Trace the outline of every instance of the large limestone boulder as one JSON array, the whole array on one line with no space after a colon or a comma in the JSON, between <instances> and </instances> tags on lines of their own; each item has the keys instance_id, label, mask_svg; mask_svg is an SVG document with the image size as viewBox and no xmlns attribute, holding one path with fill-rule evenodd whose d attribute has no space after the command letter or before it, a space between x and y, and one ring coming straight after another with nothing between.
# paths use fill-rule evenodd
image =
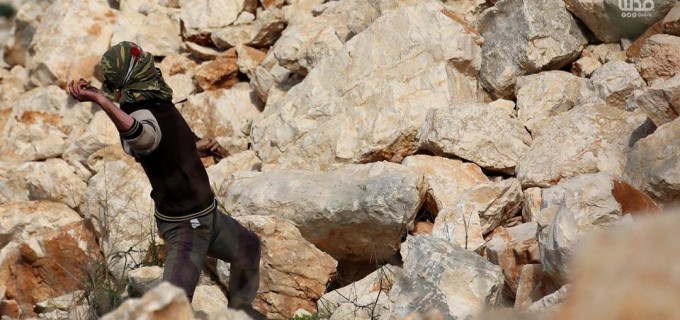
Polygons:
<instances>
[{"instance_id":1,"label":"large limestone boulder","mask_svg":"<svg viewBox=\"0 0 680 320\"><path fill-rule=\"evenodd\" d=\"M457 196L454 204L441 210L436 217L432 232L434 236L444 239L467 250L475 250L484 244L484 237L506 221L519 213L522 203L522 193L520 184L517 179L512 178L498 182L492 182L480 184Z\"/></svg>"},{"instance_id":2,"label":"large limestone boulder","mask_svg":"<svg viewBox=\"0 0 680 320\"><path fill-rule=\"evenodd\" d=\"M305 240L292 222L278 217L256 216L241 216L236 219L250 230L258 234L262 242L262 256L260 264L260 284L257 296L253 304L254 308L264 315L269 319L277 318L288 319L292 317L298 309L303 309L311 313L317 313L316 302L324 293L329 282L335 275L337 263L332 257L321 251Z\"/></svg>"},{"instance_id":3,"label":"large limestone boulder","mask_svg":"<svg viewBox=\"0 0 680 320\"><path fill-rule=\"evenodd\" d=\"M45 1L22 1L21 5L17 7L17 12L14 18L14 32L13 36L3 43L3 55L4 61L11 65L16 65L27 66L30 58L29 48L37 27L40 23L43 16L47 8L52 3Z\"/></svg>"},{"instance_id":4,"label":"large limestone boulder","mask_svg":"<svg viewBox=\"0 0 680 320\"><path fill-rule=\"evenodd\" d=\"M664 202L677 202L680 198L680 178L679 173L680 163L678 155L678 140L680 137L680 120L677 119L660 127L652 134L638 141L631 150L625 170L625 176L630 183L659 201Z\"/></svg>"},{"instance_id":5,"label":"large limestone boulder","mask_svg":"<svg viewBox=\"0 0 680 320\"><path fill-rule=\"evenodd\" d=\"M574 263L574 281L567 299L554 319L564 320L569 319L579 320L596 318L606 320L626 318L637 319L672 319L680 316L680 308L676 302L679 297L676 289L679 284L673 267L679 263L675 242L680 221L676 211L671 214L660 216L596 236L583 245L583 250L577 253Z\"/></svg>"},{"instance_id":6,"label":"large limestone boulder","mask_svg":"<svg viewBox=\"0 0 680 320\"><path fill-rule=\"evenodd\" d=\"M103 110L96 112L86 129L79 136L71 135L69 138L69 143L62 155L62 158L78 169L79 174L85 178L89 179L91 175L85 163L88 158L96 152L108 146L120 144L120 139L119 132L113 123Z\"/></svg>"},{"instance_id":7,"label":"large limestone boulder","mask_svg":"<svg viewBox=\"0 0 680 320\"><path fill-rule=\"evenodd\" d=\"M118 279L122 279L126 272L134 265L134 261L142 261L153 235L156 231L154 215L154 206L150 197L151 187L145 174L139 166L129 166L125 161L112 161L102 163L97 174L90 179L79 211L84 217L93 219L102 251L107 258L107 265L112 274Z\"/></svg>"},{"instance_id":8,"label":"large limestone boulder","mask_svg":"<svg viewBox=\"0 0 680 320\"><path fill-rule=\"evenodd\" d=\"M241 45L245 45L260 48L268 47L275 44L288 24L282 10L274 9L270 10L266 10L258 14L257 19L247 22L228 26L211 33L211 41L220 49L229 49Z\"/></svg>"},{"instance_id":9,"label":"large limestone boulder","mask_svg":"<svg viewBox=\"0 0 680 320\"><path fill-rule=\"evenodd\" d=\"M39 85L57 84L63 87L71 78L78 78L93 79L95 67L99 62L103 53L109 48L111 37L114 31L117 15L104 0L83 1L67 0L60 0L52 3L43 15L41 21L36 30L30 45L30 50L34 53L30 59L29 66L32 81ZM64 26L69 26L69 32L64 32Z\"/></svg>"},{"instance_id":10,"label":"large limestone boulder","mask_svg":"<svg viewBox=\"0 0 680 320\"><path fill-rule=\"evenodd\" d=\"M633 91L646 87L646 83L637 71L634 65L621 61L613 61L605 64L594 72L589 81L587 81L581 89L586 92L590 91L595 94L581 93L579 98L587 100L590 95L595 96L595 100L602 100L610 106L616 107L622 109L626 109L627 101L632 95ZM582 103L587 101L580 101Z\"/></svg>"},{"instance_id":11,"label":"large limestone boulder","mask_svg":"<svg viewBox=\"0 0 680 320\"><path fill-rule=\"evenodd\" d=\"M617 42L623 38L630 39L635 39L654 23L662 19L672 7L675 1L671 0L637 1L593 0L565 0L567 8L587 26L600 41L607 42ZM644 8L638 8L638 6L644 6Z\"/></svg>"},{"instance_id":12,"label":"large limestone boulder","mask_svg":"<svg viewBox=\"0 0 680 320\"><path fill-rule=\"evenodd\" d=\"M221 197L225 196L229 185L235 176L241 172L246 172L259 171L262 165L262 163L253 150L247 150L230 156L220 161L216 164L207 168L206 169L211 186L217 197Z\"/></svg>"},{"instance_id":13,"label":"large limestone boulder","mask_svg":"<svg viewBox=\"0 0 680 320\"><path fill-rule=\"evenodd\" d=\"M248 137L253 120L259 115L262 107L247 83L241 83L232 88L205 92L191 96L179 109L181 113L197 136L202 137L208 137L216 139L224 148L232 154L247 150L249 141Z\"/></svg>"},{"instance_id":14,"label":"large limestone boulder","mask_svg":"<svg viewBox=\"0 0 680 320\"><path fill-rule=\"evenodd\" d=\"M575 106L579 88L587 81L564 71L544 71L536 74L518 77L516 86L517 108L517 118L532 134L535 137L549 120L552 117L569 110Z\"/></svg>"},{"instance_id":15,"label":"large limestone boulder","mask_svg":"<svg viewBox=\"0 0 680 320\"><path fill-rule=\"evenodd\" d=\"M381 296L386 298L394 283L397 277L401 275L401 268L390 265L384 265L377 270L360 280L343 287L324 294L317 303L318 307L319 317L330 317L336 319L348 319L356 316L361 313L361 309L372 310L380 310L379 300ZM372 298L368 304L361 303L360 300L367 300ZM379 318L380 314L374 313L374 316ZM348 313L343 309L347 309Z\"/></svg>"},{"instance_id":16,"label":"large limestone boulder","mask_svg":"<svg viewBox=\"0 0 680 320\"><path fill-rule=\"evenodd\" d=\"M538 234L541 264L546 272L559 284L566 284L571 274L570 264L573 254L580 246L580 240L586 235L595 231L610 228L630 219L630 214L641 214L657 212L659 208L653 200L641 192L609 173L602 172L591 174L586 174L564 181L553 187L543 190L543 210L555 215L549 225L541 222Z\"/></svg>"},{"instance_id":17,"label":"large limestone boulder","mask_svg":"<svg viewBox=\"0 0 680 320\"><path fill-rule=\"evenodd\" d=\"M265 164L285 168L327 169L340 163L357 162L368 162L385 159L400 162L405 156L415 152L417 145L415 138L418 128L424 120L427 109L448 106L451 102L477 100L477 82L475 77L480 64L480 51L474 34L442 12L442 5L423 4L395 10L379 18L367 29L352 38L333 56L322 60L307 76L304 81L294 87L282 98L268 104L262 117L254 123L252 131L253 147Z\"/></svg>"},{"instance_id":18,"label":"large limestone boulder","mask_svg":"<svg viewBox=\"0 0 680 320\"><path fill-rule=\"evenodd\" d=\"M680 113L680 74L667 80L658 82L641 90L634 91L632 96L628 101L627 108L633 110L638 109L646 113L653 122L658 126L665 124L674 120Z\"/></svg>"},{"instance_id":19,"label":"large limestone boulder","mask_svg":"<svg viewBox=\"0 0 680 320\"><path fill-rule=\"evenodd\" d=\"M420 148L431 151L437 155L457 157L475 163L484 169L513 175L518 161L528 149L531 142L531 136L520 122L510 116L503 110L490 105L477 103L456 104L446 109L434 109L429 111L423 125L418 133Z\"/></svg>"},{"instance_id":20,"label":"large limestone boulder","mask_svg":"<svg viewBox=\"0 0 680 320\"><path fill-rule=\"evenodd\" d=\"M222 201L227 210L236 216L249 215L269 215L288 219L297 225L303 237L338 260L362 261L386 259L394 254L398 249L401 239L412 226L416 213L422 202L422 178L415 175L401 165L385 162L360 165L348 165L340 169L328 172L318 172L298 170L274 171L235 178Z\"/></svg>"},{"instance_id":21,"label":"large limestone boulder","mask_svg":"<svg viewBox=\"0 0 680 320\"><path fill-rule=\"evenodd\" d=\"M5 110L10 109L11 103L15 99L21 94L25 91L25 83L23 79L19 76L11 71L0 68L0 109ZM17 66L17 70L20 70L21 66Z\"/></svg>"},{"instance_id":22,"label":"large limestone boulder","mask_svg":"<svg viewBox=\"0 0 680 320\"><path fill-rule=\"evenodd\" d=\"M411 170L414 174L424 177L427 186L426 197L424 205L431 213L435 214L445 208L454 206L459 195L480 184L489 182L489 180L483 173L480 167L473 163L466 163L459 160L427 155L416 155L405 158L402 164Z\"/></svg>"},{"instance_id":23,"label":"large limestone boulder","mask_svg":"<svg viewBox=\"0 0 680 320\"><path fill-rule=\"evenodd\" d=\"M85 288L88 278L88 272L95 272L94 266L101 262L102 257L91 225L83 221L77 213L60 203L44 201L34 201L30 202L13 202L0 206L0 246L0 279L3 289L0 296L4 304L14 304L22 316L28 318L35 315L33 307L37 303Z\"/></svg>"},{"instance_id":24,"label":"large limestone boulder","mask_svg":"<svg viewBox=\"0 0 680 320\"><path fill-rule=\"evenodd\" d=\"M172 19L167 13L161 12L151 12L146 15L135 11L125 11L118 16L110 44L114 45L122 41L131 41L140 45L145 51L157 56L167 56L179 53L182 42L180 35L180 29L178 21Z\"/></svg>"},{"instance_id":25,"label":"large limestone boulder","mask_svg":"<svg viewBox=\"0 0 680 320\"><path fill-rule=\"evenodd\" d=\"M246 0L180 0L179 4L181 11L180 15L183 39L200 44L205 45L211 44L210 35L214 32L231 24L237 19L239 14L243 11Z\"/></svg>"},{"instance_id":26,"label":"large limestone boulder","mask_svg":"<svg viewBox=\"0 0 680 320\"><path fill-rule=\"evenodd\" d=\"M140 298L132 299L128 299L115 310L107 314L100 319L105 320L122 320L145 319L189 320L195 320L191 305L183 290L167 282L163 282Z\"/></svg>"},{"instance_id":27,"label":"large limestone boulder","mask_svg":"<svg viewBox=\"0 0 680 320\"><path fill-rule=\"evenodd\" d=\"M72 208L77 208L82 202L84 193L87 185L78 175L75 168L71 166L65 161L61 159L49 159L43 162L31 162L25 164L26 168L21 168L28 173L25 177L30 200L48 200L63 203Z\"/></svg>"},{"instance_id":28,"label":"large limestone boulder","mask_svg":"<svg viewBox=\"0 0 680 320\"><path fill-rule=\"evenodd\" d=\"M478 29L484 39L481 75L482 84L495 96L499 98L513 98L517 76L534 73L544 70L558 69L576 60L587 43L585 36L579 28L576 21L567 10L563 2L558 0L535 0L527 1L501 0L481 15L478 21Z\"/></svg>"},{"instance_id":29,"label":"large limestone boulder","mask_svg":"<svg viewBox=\"0 0 680 320\"><path fill-rule=\"evenodd\" d=\"M228 300L222 290L221 286L217 285L198 285L194 293L191 304L193 310L197 313L201 312L206 314L210 314L219 310L228 305Z\"/></svg>"},{"instance_id":30,"label":"large limestone boulder","mask_svg":"<svg viewBox=\"0 0 680 320\"><path fill-rule=\"evenodd\" d=\"M652 36L645 41L640 51L639 57L634 60L636 67L644 79L651 85L658 81L665 80L677 75L680 71L680 37L671 36L671 35L658 34Z\"/></svg>"},{"instance_id":31,"label":"large limestone boulder","mask_svg":"<svg viewBox=\"0 0 680 320\"><path fill-rule=\"evenodd\" d=\"M69 99L67 93L55 86L39 87L24 93L15 98L11 108L0 111L0 160L17 163L28 161L42 160L59 156L64 152L68 142L67 135L77 135L84 130L91 117L92 108L90 104L78 104Z\"/></svg>"},{"instance_id":32,"label":"large limestone boulder","mask_svg":"<svg viewBox=\"0 0 680 320\"><path fill-rule=\"evenodd\" d=\"M439 313L440 317L444 319L463 319L474 315L485 308L495 306L499 300L503 286L503 275L500 268L490 263L477 255L454 246L443 240L428 235L410 236L402 245L401 250L404 261L402 275L398 277L389 294L390 299L393 303L392 317L400 318L413 314L423 315Z\"/></svg>"},{"instance_id":33,"label":"large limestone boulder","mask_svg":"<svg viewBox=\"0 0 680 320\"><path fill-rule=\"evenodd\" d=\"M622 175L627 159L627 155L632 145L638 140L646 136L654 130L654 126L644 114L627 112L604 104L588 104L574 108L567 112L555 116L534 140L531 146L519 163L516 171L523 187L546 187L556 184L562 179L573 177L586 173L604 171Z\"/></svg>"}]
</instances>

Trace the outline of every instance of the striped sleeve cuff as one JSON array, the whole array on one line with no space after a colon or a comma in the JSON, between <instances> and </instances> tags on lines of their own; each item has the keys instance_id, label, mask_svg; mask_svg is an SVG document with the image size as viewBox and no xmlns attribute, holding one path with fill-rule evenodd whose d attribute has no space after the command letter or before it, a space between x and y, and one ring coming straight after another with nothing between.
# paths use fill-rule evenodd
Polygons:
<instances>
[{"instance_id":1,"label":"striped sleeve cuff","mask_svg":"<svg viewBox=\"0 0 680 320\"><path fill-rule=\"evenodd\" d=\"M142 134L143 130L143 128L139 121L138 122L135 118L133 124L131 128L125 131L120 132L120 135L123 139L128 140L134 139L138 137Z\"/></svg>"}]
</instances>

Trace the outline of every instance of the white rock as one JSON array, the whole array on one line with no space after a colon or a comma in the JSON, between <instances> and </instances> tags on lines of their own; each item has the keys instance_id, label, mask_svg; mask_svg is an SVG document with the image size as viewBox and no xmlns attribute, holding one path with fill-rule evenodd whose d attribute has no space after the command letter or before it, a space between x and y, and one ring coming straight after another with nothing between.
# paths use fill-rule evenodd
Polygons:
<instances>
[{"instance_id":1,"label":"white rock","mask_svg":"<svg viewBox=\"0 0 680 320\"><path fill-rule=\"evenodd\" d=\"M118 279L122 279L125 274L125 270L134 265L133 261L141 261L149 244L151 234L156 232L155 221L153 217L154 205L150 197L151 187L145 174L138 166L132 167L123 161L104 162L98 173L89 180L84 199L79 211L87 218L91 218L100 236L100 245L105 256L109 259L107 265L114 276ZM130 249L134 250L127 256L121 254L129 251Z\"/></svg>"},{"instance_id":2,"label":"white rock","mask_svg":"<svg viewBox=\"0 0 680 320\"><path fill-rule=\"evenodd\" d=\"M103 53L108 50L116 19L116 12L111 9L106 1L102 0L83 1L69 0L59 0L52 3L45 12L35 32L30 47L33 54L29 64L32 82L38 85L58 84L63 87L72 78L79 78L92 79L95 67L99 62ZM68 26L70 32L64 32L64 26ZM75 54L78 58L74 59Z\"/></svg>"},{"instance_id":3,"label":"white rock","mask_svg":"<svg viewBox=\"0 0 680 320\"><path fill-rule=\"evenodd\" d=\"M459 160L451 159L441 157L422 155L416 155L405 158L402 164L411 170L414 174L424 177L427 188L427 197L424 204L429 211L435 214L444 208L453 206L461 194L480 184L489 182L489 180L483 173L480 167L472 163L465 163Z\"/></svg>"},{"instance_id":4,"label":"white rock","mask_svg":"<svg viewBox=\"0 0 680 320\"><path fill-rule=\"evenodd\" d=\"M348 165L340 169L328 172L319 172L296 170L272 171L250 177L235 178L222 201L229 212L236 216L247 215L272 215L293 221L306 239L338 260L365 261L372 259L385 259L391 256L397 251L401 239L407 230L411 229L416 212L421 203L422 191L422 178L415 175L401 165L383 162L363 165Z\"/></svg>"},{"instance_id":5,"label":"white rock","mask_svg":"<svg viewBox=\"0 0 680 320\"><path fill-rule=\"evenodd\" d=\"M392 316L397 318L404 317L412 313L425 315L429 312L438 311L444 319L463 319L474 315L483 309L494 306L498 301L503 285L503 275L500 268L491 264L474 253L463 250L452 245L443 240L427 235L409 236L401 247L404 264L402 275L397 280L389 294L390 300L394 302Z\"/></svg>"},{"instance_id":6,"label":"white rock","mask_svg":"<svg viewBox=\"0 0 680 320\"><path fill-rule=\"evenodd\" d=\"M485 169L513 175L518 161L528 149L531 142L531 136L520 122L507 115L503 110L479 103L457 104L445 109L436 109L429 111L426 119L418 134L420 148L432 151L436 154L457 157L473 162Z\"/></svg>"},{"instance_id":7,"label":"white rock","mask_svg":"<svg viewBox=\"0 0 680 320\"><path fill-rule=\"evenodd\" d=\"M203 312L207 314L217 311L225 307L228 303L227 298L218 285L197 285L191 304L195 312Z\"/></svg>"},{"instance_id":8,"label":"white rock","mask_svg":"<svg viewBox=\"0 0 680 320\"><path fill-rule=\"evenodd\" d=\"M29 200L47 200L64 203L72 208L78 207L82 202L84 192L87 185L76 173L76 169L61 159L48 159L46 162L26 163L30 167L25 169L29 172L25 177L29 194Z\"/></svg>"},{"instance_id":9,"label":"white rock","mask_svg":"<svg viewBox=\"0 0 680 320\"><path fill-rule=\"evenodd\" d=\"M555 312L565 301L568 297L571 285L566 285L561 288L555 292L533 303L528 309L530 311L546 313L550 314Z\"/></svg>"},{"instance_id":10,"label":"white rock","mask_svg":"<svg viewBox=\"0 0 680 320\"><path fill-rule=\"evenodd\" d=\"M188 320L195 320L191 306L184 292L181 288L176 287L167 282L163 282L140 298L134 299L128 299L115 310L103 316L101 320L122 320L145 319Z\"/></svg>"},{"instance_id":11,"label":"white rock","mask_svg":"<svg viewBox=\"0 0 680 320\"><path fill-rule=\"evenodd\" d=\"M235 21L244 8L244 4L245 0L180 0L179 4L181 8L181 12L180 16L183 26L182 31L183 39L198 43L205 44L210 43L210 34L221 28L228 26Z\"/></svg>"},{"instance_id":12,"label":"white rock","mask_svg":"<svg viewBox=\"0 0 680 320\"><path fill-rule=\"evenodd\" d=\"M298 309L304 309L312 313L316 313L316 302L324 292L331 278L335 275L337 263L332 257L318 249L304 239L292 222L276 217L254 216L241 216L236 219L250 230L256 233L262 241L262 256L260 264L260 284L257 296L252 306L268 319L279 318L287 319L293 316Z\"/></svg>"},{"instance_id":13,"label":"white rock","mask_svg":"<svg viewBox=\"0 0 680 320\"><path fill-rule=\"evenodd\" d=\"M576 60L587 43L586 39L579 28L576 21L567 10L562 1L555 0L525 1L503 0L496 2L495 6L485 11L478 20L478 29L484 39L481 75L482 84L495 96L501 98L513 98L516 77L544 70L558 69Z\"/></svg>"},{"instance_id":14,"label":"white rock","mask_svg":"<svg viewBox=\"0 0 680 320\"><path fill-rule=\"evenodd\" d=\"M548 226L540 222L539 233L539 245L541 257L541 263L545 271L559 284L564 284L569 280L571 269L570 263L573 254L580 244L580 240L587 234L595 231L609 228L628 220L623 214L634 213L648 202L650 207L655 205L649 198L638 191L628 187L610 173L601 172L593 174L586 174L564 181L553 187L543 190L543 211L556 210L556 215Z\"/></svg>"},{"instance_id":15,"label":"white rock","mask_svg":"<svg viewBox=\"0 0 680 320\"><path fill-rule=\"evenodd\" d=\"M100 110L95 113L90 123L82 134L76 137L71 136L69 144L61 157L77 168L80 175L89 179L91 174L86 167L85 162L93 153L106 147L120 143L120 138L118 130L103 110Z\"/></svg>"},{"instance_id":16,"label":"white rock","mask_svg":"<svg viewBox=\"0 0 680 320\"><path fill-rule=\"evenodd\" d=\"M552 118L550 122L546 124L540 134L534 140L528 151L519 162L516 172L524 188L537 186L546 187L556 184L562 179L574 177L584 173L603 171L619 174L623 173L627 155L634 142L644 137L653 131L654 127L644 114L632 113L602 104L589 104L576 107Z\"/></svg>"},{"instance_id":17,"label":"white rock","mask_svg":"<svg viewBox=\"0 0 680 320\"><path fill-rule=\"evenodd\" d=\"M471 34L461 25L442 13L442 7L434 4L424 4L392 11L378 19L367 29L350 40L333 56L325 59L308 74L304 81L291 89L285 97L268 103L262 118L255 122L251 133L254 142L253 146L265 164L288 168L326 169L340 163L355 162L367 162L386 159L400 162L404 156L416 150L415 138L417 127L422 124L427 109L446 106L453 101L476 100L476 71L480 62L480 50ZM446 64L453 59L457 64Z\"/></svg>"},{"instance_id":18,"label":"white rock","mask_svg":"<svg viewBox=\"0 0 680 320\"><path fill-rule=\"evenodd\" d=\"M534 221L541 209L542 196L542 192L540 188L532 187L527 189L523 191L522 216L524 222L529 222Z\"/></svg>"},{"instance_id":19,"label":"white rock","mask_svg":"<svg viewBox=\"0 0 680 320\"><path fill-rule=\"evenodd\" d=\"M21 94L25 91L24 85L24 81L20 78L15 75L11 72L7 70L0 68L0 78L2 81L0 84L0 104L3 104L0 107L0 113L3 110L11 109L11 102L17 98Z\"/></svg>"},{"instance_id":20,"label":"white rock","mask_svg":"<svg viewBox=\"0 0 680 320\"><path fill-rule=\"evenodd\" d=\"M279 38L282 32L286 27L287 23L282 11L277 9L261 11L256 20L248 22L238 23L218 30L212 33L211 38L212 42L220 49L228 49L240 45L244 45L261 48L268 47L274 44Z\"/></svg>"},{"instance_id":21,"label":"white rock","mask_svg":"<svg viewBox=\"0 0 680 320\"><path fill-rule=\"evenodd\" d=\"M163 268L158 266L150 266L146 267L142 267L131 270L127 273L128 281L128 293L135 297L141 296L161 283L163 275Z\"/></svg>"},{"instance_id":22,"label":"white rock","mask_svg":"<svg viewBox=\"0 0 680 320\"><path fill-rule=\"evenodd\" d=\"M630 2L607 0L565 0L568 9L586 25L601 42L617 42L623 38L634 39L645 31L649 27L657 21L662 19L671 8L675 2L671 0L663 0ZM648 3L651 3L650 11L636 7L644 5L646 9ZM622 7L626 4L630 4L631 9L625 11Z\"/></svg>"},{"instance_id":23,"label":"white rock","mask_svg":"<svg viewBox=\"0 0 680 320\"><path fill-rule=\"evenodd\" d=\"M680 112L680 75L677 75L667 80L658 82L641 90L636 90L628 101L627 108L633 110L638 109L646 113L653 122L658 126L672 121L677 118Z\"/></svg>"},{"instance_id":24,"label":"white rock","mask_svg":"<svg viewBox=\"0 0 680 320\"><path fill-rule=\"evenodd\" d=\"M499 182L491 182L478 185L456 197L455 203L439 212L435 220L432 233L436 237L444 239L467 250L475 250L484 243L483 236L489 233L508 219L516 215L521 208L522 200L522 194L519 181L513 178Z\"/></svg>"},{"instance_id":25,"label":"white rock","mask_svg":"<svg viewBox=\"0 0 680 320\"><path fill-rule=\"evenodd\" d=\"M241 172L259 171L262 164L254 151L250 150L246 150L223 159L216 164L207 168L206 170L213 190L218 197L222 197L226 195L226 191L234 176L234 174Z\"/></svg>"},{"instance_id":26,"label":"white rock","mask_svg":"<svg viewBox=\"0 0 680 320\"><path fill-rule=\"evenodd\" d=\"M205 92L189 97L188 101L181 106L180 111L196 135L200 137L208 137L216 139L231 155L248 149L248 137L253 119L259 115L261 107L249 85L244 82L231 88Z\"/></svg>"},{"instance_id":27,"label":"white rock","mask_svg":"<svg viewBox=\"0 0 680 320\"><path fill-rule=\"evenodd\" d=\"M629 155L625 170L626 180L643 192L662 202L678 202L680 195L680 161L678 147L678 140L680 136L680 120L677 119L660 127L652 134L638 141L633 147Z\"/></svg>"},{"instance_id":28,"label":"white rock","mask_svg":"<svg viewBox=\"0 0 680 320\"><path fill-rule=\"evenodd\" d=\"M30 57L29 48L37 27L40 23L43 16L47 8L52 3L45 1L27 1L22 3L19 7L16 7L18 10L14 19L14 32L13 37L3 44L4 52L4 60L11 65L16 65L27 66Z\"/></svg>"},{"instance_id":29,"label":"white rock","mask_svg":"<svg viewBox=\"0 0 680 320\"><path fill-rule=\"evenodd\" d=\"M657 34L650 37L645 41L639 52L639 57L634 59L635 65L642 77L651 85L658 81L666 80L676 75L680 72L680 37L661 34Z\"/></svg>"},{"instance_id":30,"label":"white rock","mask_svg":"<svg viewBox=\"0 0 680 320\"><path fill-rule=\"evenodd\" d=\"M166 83L170 86L173 91L173 101L178 102L187 99L197 91L197 88L191 75L183 74L177 74L167 77L165 77Z\"/></svg>"},{"instance_id":31,"label":"white rock","mask_svg":"<svg viewBox=\"0 0 680 320\"><path fill-rule=\"evenodd\" d=\"M583 56L576 61L572 63L572 69L571 71L573 74L583 78L588 78L598 69L603 65L596 57L590 56Z\"/></svg>"},{"instance_id":32,"label":"white rock","mask_svg":"<svg viewBox=\"0 0 680 320\"><path fill-rule=\"evenodd\" d=\"M549 118L569 110L574 107L576 100L579 88L586 80L575 76L563 71L546 71L534 75L522 76L517 78L516 90L518 113L518 120L531 132L534 137L539 133L541 128L549 121Z\"/></svg>"},{"instance_id":33,"label":"white rock","mask_svg":"<svg viewBox=\"0 0 680 320\"><path fill-rule=\"evenodd\" d=\"M0 247L4 248L10 242L20 243L35 237L41 234L49 231L56 230L67 225L81 221L83 219L77 213L63 204L49 201L32 201L28 202L11 202L6 204L0 205Z\"/></svg>"},{"instance_id":34,"label":"white rock","mask_svg":"<svg viewBox=\"0 0 680 320\"><path fill-rule=\"evenodd\" d=\"M587 90L593 90L601 100L605 101L608 105L622 109L626 109L627 102L633 91L644 88L646 84L644 80L639 74L633 65L622 61L613 61L605 64L593 73L590 79L586 84Z\"/></svg>"},{"instance_id":35,"label":"white rock","mask_svg":"<svg viewBox=\"0 0 680 320\"><path fill-rule=\"evenodd\" d=\"M401 273L401 269L397 267L389 265L384 265L374 272L362 279L353 283L325 294L317 301L318 317L326 317L343 318L353 313L349 312L343 312L340 308L345 304L354 305L355 309L349 311L356 311L356 306L361 306L372 309L376 306L377 308L376 297L372 294L378 294L387 298L387 294L391 289L396 279ZM374 299L367 304L359 303L361 299Z\"/></svg>"},{"instance_id":36,"label":"white rock","mask_svg":"<svg viewBox=\"0 0 680 320\"><path fill-rule=\"evenodd\" d=\"M173 20L168 14L160 12L150 13L146 15L133 11L126 11L117 16L115 28L111 41L112 46L122 41L129 41L134 42L141 46L145 52L149 52L155 56L166 56L178 53L182 42L180 35L180 30L179 23Z\"/></svg>"}]
</instances>

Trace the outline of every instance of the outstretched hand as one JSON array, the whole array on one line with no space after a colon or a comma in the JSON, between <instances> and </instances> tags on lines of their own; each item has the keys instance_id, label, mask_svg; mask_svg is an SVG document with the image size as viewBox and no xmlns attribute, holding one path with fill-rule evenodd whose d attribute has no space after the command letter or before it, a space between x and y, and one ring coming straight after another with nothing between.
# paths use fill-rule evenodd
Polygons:
<instances>
[{"instance_id":1,"label":"outstretched hand","mask_svg":"<svg viewBox=\"0 0 680 320\"><path fill-rule=\"evenodd\" d=\"M200 157L214 156L220 159L224 158L229 156L229 152L222 147L217 141L211 138L204 138L196 141L196 146Z\"/></svg>"},{"instance_id":2,"label":"outstretched hand","mask_svg":"<svg viewBox=\"0 0 680 320\"><path fill-rule=\"evenodd\" d=\"M69 92L74 99L80 102L98 102L101 97L103 97L97 88L91 86L89 82L82 78L80 78L77 83L73 80L69 82L67 86Z\"/></svg>"}]
</instances>

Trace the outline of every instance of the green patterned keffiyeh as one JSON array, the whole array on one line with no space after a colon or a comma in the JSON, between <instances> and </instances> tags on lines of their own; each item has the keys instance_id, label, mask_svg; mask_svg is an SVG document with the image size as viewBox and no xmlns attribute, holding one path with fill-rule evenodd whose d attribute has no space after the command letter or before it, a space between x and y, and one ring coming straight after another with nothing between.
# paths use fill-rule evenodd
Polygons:
<instances>
[{"instance_id":1,"label":"green patterned keffiyeh","mask_svg":"<svg viewBox=\"0 0 680 320\"><path fill-rule=\"evenodd\" d=\"M102 93L109 99L117 103L136 102L147 100L158 99L172 101L172 90L165 82L159 70L155 67L152 54L144 53L140 47L134 43L125 41L118 44L109 49L103 56L100 63L105 79L102 88Z\"/></svg>"}]
</instances>

